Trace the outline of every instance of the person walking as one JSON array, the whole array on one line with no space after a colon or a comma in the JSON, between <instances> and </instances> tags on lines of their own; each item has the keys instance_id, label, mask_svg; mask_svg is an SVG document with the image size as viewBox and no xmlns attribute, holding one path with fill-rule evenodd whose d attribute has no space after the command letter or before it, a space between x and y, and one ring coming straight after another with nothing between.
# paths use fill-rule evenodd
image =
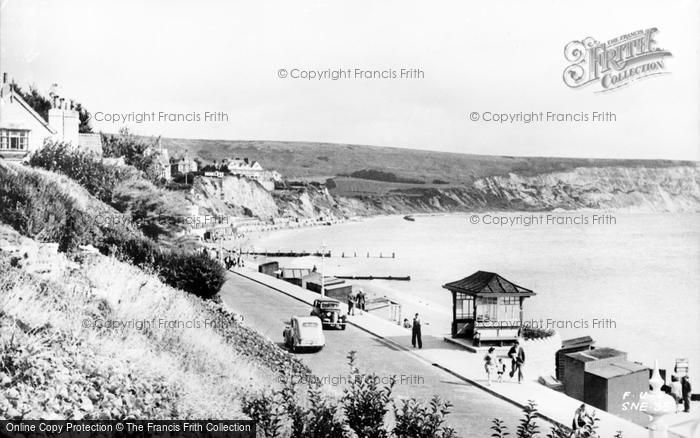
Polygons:
<instances>
[{"instance_id":1,"label":"person walking","mask_svg":"<svg viewBox=\"0 0 700 438\"><path fill-rule=\"evenodd\" d=\"M508 355L511 359L511 370L509 374L512 379L517 371L518 381L519 385L521 383L524 377L523 373L523 369L525 362L525 353L518 340L516 340L514 344L509 351Z\"/></svg>"},{"instance_id":2,"label":"person walking","mask_svg":"<svg viewBox=\"0 0 700 438\"><path fill-rule=\"evenodd\" d=\"M412 327L412 344L415 349L417 345L419 349L423 349L422 348L421 321L418 313L416 313L413 320Z\"/></svg>"},{"instance_id":3,"label":"person walking","mask_svg":"<svg viewBox=\"0 0 700 438\"><path fill-rule=\"evenodd\" d=\"M362 311L366 311L365 306L366 300L364 292L361 290L359 290L357 296L357 305L358 309Z\"/></svg>"},{"instance_id":4,"label":"person walking","mask_svg":"<svg viewBox=\"0 0 700 438\"><path fill-rule=\"evenodd\" d=\"M356 298L354 290L351 290L349 294L348 295L348 315L350 315L354 316L354 310L355 302Z\"/></svg>"},{"instance_id":5,"label":"person walking","mask_svg":"<svg viewBox=\"0 0 700 438\"><path fill-rule=\"evenodd\" d=\"M677 375L672 375L671 378L670 388L670 392L673 397L675 401L676 407L676 413L678 413L678 408L679 404L683 402L682 391L682 385Z\"/></svg>"},{"instance_id":6,"label":"person walking","mask_svg":"<svg viewBox=\"0 0 700 438\"><path fill-rule=\"evenodd\" d=\"M690 381L690 377L688 375L684 375L681 380L682 396L683 401L684 405L684 412L689 413L690 411L690 400L691 396L692 388Z\"/></svg>"},{"instance_id":7,"label":"person walking","mask_svg":"<svg viewBox=\"0 0 700 438\"><path fill-rule=\"evenodd\" d=\"M506 366L506 365L502 358L498 357L497 368L497 379L498 383L502 383L502 379L505 372Z\"/></svg>"},{"instance_id":8,"label":"person walking","mask_svg":"<svg viewBox=\"0 0 700 438\"><path fill-rule=\"evenodd\" d=\"M484 365L485 371L487 375L487 386L491 386L493 375L496 370L496 358L494 353L496 348L490 347L487 353L484 357Z\"/></svg>"}]
</instances>

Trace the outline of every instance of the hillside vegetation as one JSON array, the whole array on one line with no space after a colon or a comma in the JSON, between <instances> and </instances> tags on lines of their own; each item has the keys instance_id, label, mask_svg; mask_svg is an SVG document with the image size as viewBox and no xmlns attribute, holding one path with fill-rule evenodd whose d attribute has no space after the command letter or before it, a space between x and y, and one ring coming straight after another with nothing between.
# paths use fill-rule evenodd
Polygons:
<instances>
[{"instance_id":1,"label":"hillside vegetation","mask_svg":"<svg viewBox=\"0 0 700 438\"><path fill-rule=\"evenodd\" d=\"M9 227L0 225L0 322L0 419L57 419L190 418L199 419L243 417L241 406L243 398L277 384L276 376L286 370L303 375L310 374L307 367L264 337L240 324L237 318L219 305L165 285L155 276L111 257L89 254L73 258L51 250L50 246L23 237Z\"/></svg>"},{"instance_id":2,"label":"hillside vegetation","mask_svg":"<svg viewBox=\"0 0 700 438\"><path fill-rule=\"evenodd\" d=\"M0 161L0 214L0 220L26 236L47 242L57 242L61 251L71 253L81 246L91 245L103 252L138 266L154 270L164 282L202 297L209 298L217 294L224 281L223 268L204 254L179 248L165 248L146 236L131 222L131 218L96 199L84 188L70 179L55 173ZM83 175L79 170L74 172Z\"/></svg>"},{"instance_id":3,"label":"hillside vegetation","mask_svg":"<svg viewBox=\"0 0 700 438\"><path fill-rule=\"evenodd\" d=\"M657 160L583 159L573 158L519 157L476 155L387 147L306 142L208 140L163 138L161 143L175 155L189 149L191 154L208 161L219 161L224 158L247 157L259 161L263 167L276 170L289 179L302 178L318 179L356 172L368 172L375 170L393 173L397 178L421 180L427 183L440 180L455 184L470 183L480 178L494 176L505 176L512 172L524 176L531 176L545 173L569 171L578 167L652 167L695 166L693 162Z\"/></svg>"}]
</instances>

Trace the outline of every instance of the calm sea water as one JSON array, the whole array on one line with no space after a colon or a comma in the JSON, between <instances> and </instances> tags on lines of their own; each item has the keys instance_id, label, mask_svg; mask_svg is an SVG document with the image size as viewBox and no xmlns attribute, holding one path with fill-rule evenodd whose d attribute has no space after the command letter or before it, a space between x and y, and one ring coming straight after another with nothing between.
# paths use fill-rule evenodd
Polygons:
<instances>
[{"instance_id":1,"label":"calm sea water","mask_svg":"<svg viewBox=\"0 0 700 438\"><path fill-rule=\"evenodd\" d=\"M564 338L591 335L599 346L608 346L628 351L629 359L651 365L656 358L662 367L671 368L676 358L689 357L692 377L700 381L700 214L614 214L614 223L592 224L592 213L553 214L568 225L543 223L526 226L523 222L504 226L484 223L485 215L478 215L479 223L474 225L470 214L417 216L414 223L398 217L384 217L326 227L281 231L252 237L254 248L272 250L318 250L324 242L334 257L325 261L327 274L411 275L411 282L372 281L363 283L372 292L423 306L435 325L443 325L448 333L451 310L450 293L441 287L444 283L462 278L478 270L497 272L511 281L535 291L538 295L526 301L525 319L557 328ZM309 267L320 264L320 259L282 259L285 266ZM498 214L514 221L531 217L529 213ZM376 258L381 251L386 256L395 253L397 258ZM348 257L357 252L357 258L340 258L342 251ZM574 220L588 224L570 224Z\"/></svg>"}]
</instances>

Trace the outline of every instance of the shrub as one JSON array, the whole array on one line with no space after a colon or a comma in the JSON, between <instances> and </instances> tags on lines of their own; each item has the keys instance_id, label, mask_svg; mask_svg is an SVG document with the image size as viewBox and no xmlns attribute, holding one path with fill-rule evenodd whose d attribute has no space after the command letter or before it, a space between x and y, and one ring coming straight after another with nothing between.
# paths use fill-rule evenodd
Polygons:
<instances>
[{"instance_id":1,"label":"shrub","mask_svg":"<svg viewBox=\"0 0 700 438\"><path fill-rule=\"evenodd\" d=\"M265 437L274 438L281 436L284 424L283 408L276 396L275 392L263 392L262 394L244 397L242 401L242 412L255 422L258 433Z\"/></svg>"},{"instance_id":2,"label":"shrub","mask_svg":"<svg viewBox=\"0 0 700 438\"><path fill-rule=\"evenodd\" d=\"M21 172L13 172L6 168L0 166L0 203L3 207L0 211L0 221L11 226L23 235L30 236L42 241L58 242L60 250L66 252L76 249L78 245L89 243L95 236L94 230L89 226L89 220L82 212L75 208L73 199L56 186L51 184L38 174L29 174Z\"/></svg>"},{"instance_id":3,"label":"shrub","mask_svg":"<svg viewBox=\"0 0 700 438\"><path fill-rule=\"evenodd\" d=\"M202 298L210 298L218 293L225 281L225 270L219 263L201 252L189 252L177 249L164 249L148 238L141 236L126 236L121 233L108 229L104 238L97 246L104 253L115 255L118 259L129 262L137 266L153 268L164 282L173 287L186 291Z\"/></svg>"},{"instance_id":4,"label":"shrub","mask_svg":"<svg viewBox=\"0 0 700 438\"><path fill-rule=\"evenodd\" d=\"M546 329L524 325L521 330L521 335L524 339L528 340L537 339L543 339L548 338L554 335L555 331L552 329Z\"/></svg>"},{"instance_id":5,"label":"shrub","mask_svg":"<svg viewBox=\"0 0 700 438\"><path fill-rule=\"evenodd\" d=\"M40 167L50 171L61 173L76 181L92 195L104 202L110 203L116 186L123 181L137 176L137 172L127 167L114 166L105 164L92 152L72 148L69 144L47 141L42 148L30 155L29 164L34 167Z\"/></svg>"},{"instance_id":6,"label":"shrub","mask_svg":"<svg viewBox=\"0 0 700 438\"><path fill-rule=\"evenodd\" d=\"M383 387L379 386L379 380L375 374L361 373L356 364L356 351L351 351L347 357L349 361L350 369L349 387L345 389L342 399L343 410L347 419L348 426L360 437L373 438L384 438L389 435L384 426L384 421L386 414L389 410L389 405L395 380L391 378L391 383Z\"/></svg>"},{"instance_id":7,"label":"shrub","mask_svg":"<svg viewBox=\"0 0 700 438\"><path fill-rule=\"evenodd\" d=\"M218 262L213 260L207 255L200 252L187 253L183 251L172 250L170 251L160 251L156 253L155 260L153 267L159 271L160 275L166 283L176 288L184 290L203 298L210 298L220 290L225 281L225 270Z\"/></svg>"},{"instance_id":8,"label":"shrub","mask_svg":"<svg viewBox=\"0 0 700 438\"><path fill-rule=\"evenodd\" d=\"M413 398L404 400L400 409L394 407L394 412L396 424L393 430L394 435L401 437L428 438L448 438L457 437L454 429L444 426L445 419L452 405L449 402L441 400L438 396L434 396L431 400L429 406L425 406Z\"/></svg>"},{"instance_id":9,"label":"shrub","mask_svg":"<svg viewBox=\"0 0 700 438\"><path fill-rule=\"evenodd\" d=\"M22 234L43 241L59 242L59 251L72 252L80 245L92 244L103 253L115 255L118 259L128 261L135 265L155 269L165 283L204 298L209 298L217 294L225 280L225 271L221 265L203 254L176 249L163 249L156 242L141 235L125 220L126 225L122 227L96 222L92 216L78 207L72 197L45 176L35 172L25 171L16 171L0 166L0 216L0 221L6 223ZM100 215L95 206L89 206L91 214ZM100 203L106 211L112 210Z\"/></svg>"},{"instance_id":10,"label":"shrub","mask_svg":"<svg viewBox=\"0 0 700 438\"><path fill-rule=\"evenodd\" d=\"M574 431L560 425L554 426L546 436L548 438L600 438L597 424L599 420L594 413L585 416L585 425L576 431ZM517 428L516 435L517 438L536 438L540 437L539 428L535 421L539 415L534 401L530 400L523 410L523 415ZM492 433L491 438L504 438L510 435L507 428L501 419L495 418L491 427ZM622 432L618 431L613 438L623 438Z\"/></svg>"},{"instance_id":11,"label":"shrub","mask_svg":"<svg viewBox=\"0 0 700 438\"><path fill-rule=\"evenodd\" d=\"M350 367L349 385L339 403L322 395L320 388L314 385L315 378L307 388L305 399L300 396L297 380L287 372L282 372L283 387L244 398L242 411L258 424L259 430L266 437L288 436L295 437L347 437L354 436L363 438L396 436L402 438L456 438L454 429L443 426L445 417L449 414L450 404L434 397L427 408L413 399L404 403L400 410L393 406L397 424L392 431L386 430L385 417L392 402L391 394L393 386L393 378L390 385L382 387L378 385L379 380L377 375L360 372L355 363L355 352L351 351L348 356Z\"/></svg>"},{"instance_id":12,"label":"shrub","mask_svg":"<svg viewBox=\"0 0 700 438\"><path fill-rule=\"evenodd\" d=\"M516 438L535 438L539 433L539 427L536 423L537 414L538 416L536 405L531 399L523 410L524 414L517 428L516 433Z\"/></svg>"}]
</instances>

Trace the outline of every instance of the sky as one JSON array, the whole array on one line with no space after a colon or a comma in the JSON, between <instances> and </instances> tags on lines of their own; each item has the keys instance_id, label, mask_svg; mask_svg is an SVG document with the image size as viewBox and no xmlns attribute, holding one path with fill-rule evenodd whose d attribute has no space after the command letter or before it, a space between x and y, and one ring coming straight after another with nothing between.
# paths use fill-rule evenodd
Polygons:
<instances>
[{"instance_id":1,"label":"sky","mask_svg":"<svg viewBox=\"0 0 700 438\"><path fill-rule=\"evenodd\" d=\"M138 134L210 139L304 141L363 144L494 155L617 158L656 158L700 160L700 1L660 1L638 0L567 2L552 0L451 1L373 0L331 1L188 1L166 0L72 1L0 0L0 68L22 86L35 85L45 94L54 82L62 95L79 100L93 115L93 128L114 133L125 123L106 121L109 114L163 113L199 116L199 121L126 122L126 126ZM571 41L591 37L602 42L641 29L657 27L656 43L673 54L664 59L666 73L647 78L611 92L599 93L594 85L571 90L561 79L567 65L563 48ZM316 80L289 77L293 71L338 69L393 70L399 73L402 68L422 70L422 78ZM482 120L490 113L591 114L613 112L615 121L504 123ZM205 112L223 112L228 120L203 121ZM480 120L469 119L474 112Z\"/></svg>"}]
</instances>

